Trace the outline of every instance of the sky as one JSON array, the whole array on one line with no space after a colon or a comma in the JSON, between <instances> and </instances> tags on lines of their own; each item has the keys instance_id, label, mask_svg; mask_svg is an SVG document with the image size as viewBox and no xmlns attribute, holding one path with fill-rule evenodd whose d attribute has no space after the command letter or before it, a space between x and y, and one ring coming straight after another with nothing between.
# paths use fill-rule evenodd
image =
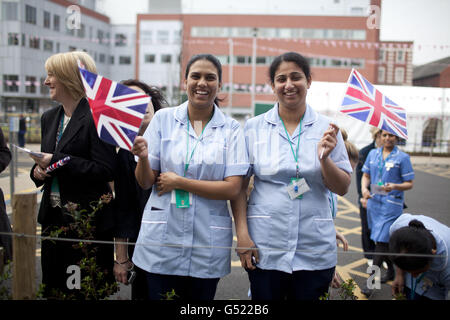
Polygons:
<instances>
[{"instance_id":1,"label":"sky","mask_svg":"<svg viewBox=\"0 0 450 320\"><path fill-rule=\"evenodd\" d=\"M380 39L384 41L414 41L413 65L419 65L450 56L450 0L382 0L380 31ZM268 8L274 3L279 6L278 10L283 11L281 4L298 3L299 0L225 0L221 2L208 0L182 0L183 4L191 10L198 10L204 12L218 13L236 12L236 6L240 5L240 12L249 10L249 8ZM115 24L136 24L136 13L147 13L149 0L128 0L124 1L110 0L97 0L100 9L111 18L111 22Z\"/></svg>"}]
</instances>

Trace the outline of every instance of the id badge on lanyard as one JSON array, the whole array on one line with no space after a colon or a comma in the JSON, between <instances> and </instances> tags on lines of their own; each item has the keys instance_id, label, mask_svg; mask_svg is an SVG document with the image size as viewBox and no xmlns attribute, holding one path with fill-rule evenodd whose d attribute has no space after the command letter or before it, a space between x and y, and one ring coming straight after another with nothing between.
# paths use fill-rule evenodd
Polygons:
<instances>
[{"instance_id":1,"label":"id badge on lanyard","mask_svg":"<svg viewBox=\"0 0 450 320\"><path fill-rule=\"evenodd\" d=\"M311 189L304 178L291 178L291 182L290 183L286 188L291 200L298 199L302 199L302 195Z\"/></svg>"}]
</instances>

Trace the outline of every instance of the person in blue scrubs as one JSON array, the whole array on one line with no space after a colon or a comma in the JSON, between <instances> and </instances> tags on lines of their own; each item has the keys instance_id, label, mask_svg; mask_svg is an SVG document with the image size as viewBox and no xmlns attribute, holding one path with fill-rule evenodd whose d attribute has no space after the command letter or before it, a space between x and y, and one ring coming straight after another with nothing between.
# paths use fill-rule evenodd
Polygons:
<instances>
[{"instance_id":1,"label":"person in blue scrubs","mask_svg":"<svg viewBox=\"0 0 450 320\"><path fill-rule=\"evenodd\" d=\"M306 96L312 80L308 61L299 53L289 52L276 57L270 67L269 72L272 88L279 101L269 111L247 121L244 130L251 166L238 199L231 202L233 211L240 220L236 222L236 232L238 243L241 247L237 249L242 265L248 272L253 300L279 300L284 299L315 300L326 293L333 277L337 259L336 236L334 224L328 201L329 190L343 196L346 193L350 184L352 170L340 131L328 118L318 113L306 103ZM254 187L247 204L247 186L251 176L254 176Z\"/></svg>"},{"instance_id":2,"label":"person in blue scrubs","mask_svg":"<svg viewBox=\"0 0 450 320\"><path fill-rule=\"evenodd\" d=\"M137 136L132 151L138 158L135 174L139 185L145 189L152 187L152 192L144 210L141 226L132 260L135 265L147 272L147 281L150 300L162 299L173 290L178 299L213 300L219 279L231 272L232 222L226 200L235 199L239 194L243 178L249 167L243 132L238 122L224 115L218 107L217 95L222 85L222 71L220 62L213 55L203 54L191 57L187 65L185 75L185 83L188 101L175 108L163 108L155 114L143 136Z\"/></svg>"},{"instance_id":3,"label":"person in blue scrubs","mask_svg":"<svg viewBox=\"0 0 450 320\"><path fill-rule=\"evenodd\" d=\"M392 225L390 229L389 250L393 261L396 267L396 273L395 278L392 284L392 294L395 295L403 292L408 300L449 300L450 280L450 265L449 261L450 235L450 228L434 219L423 215L415 215L404 213ZM396 253L412 254L408 256L404 255L396 255ZM416 253L419 256L411 256Z\"/></svg>"},{"instance_id":4,"label":"person in blue scrubs","mask_svg":"<svg viewBox=\"0 0 450 320\"><path fill-rule=\"evenodd\" d=\"M389 132L383 130L381 134L383 147L371 150L366 160L362 170L363 174L361 182L361 192L364 198L368 200L367 204L368 224L371 231L371 238L376 244L373 264L380 267L385 260L389 268L381 278L381 284L393 279L395 274L394 268L392 263L388 257L381 253L388 253L389 233L389 229L393 222L403 213L404 203L404 191L411 189L413 187L414 173L409 155L399 150L396 145L398 138ZM367 286L360 291L367 296L371 295L372 291Z\"/></svg>"}]
</instances>

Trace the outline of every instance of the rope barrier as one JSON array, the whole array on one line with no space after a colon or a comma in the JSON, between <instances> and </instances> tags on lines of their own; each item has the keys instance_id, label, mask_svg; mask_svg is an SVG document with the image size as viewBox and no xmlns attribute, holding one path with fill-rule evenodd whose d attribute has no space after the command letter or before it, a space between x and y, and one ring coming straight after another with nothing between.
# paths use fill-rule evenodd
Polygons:
<instances>
[{"instance_id":1,"label":"rope barrier","mask_svg":"<svg viewBox=\"0 0 450 320\"><path fill-rule=\"evenodd\" d=\"M45 236L34 235L21 233L7 232L0 232L0 235L6 235L24 238L34 238L43 240L61 241L79 243L104 244L116 245L119 244L150 247L167 247L178 248L201 249L216 249L239 250L250 250L267 251L290 252L294 251L297 253L315 253L319 254L332 253L336 253L336 250L331 251L303 250L279 248L263 247L259 248L251 247L215 246L187 245L176 244L148 243L144 243L117 241L95 240L86 239L64 238ZM372 255L393 256L418 257L447 258L447 255L425 254L401 253L379 252L367 252L363 251L359 252L351 251L343 251L339 250L338 254L356 254L361 255L368 254Z\"/></svg>"}]
</instances>

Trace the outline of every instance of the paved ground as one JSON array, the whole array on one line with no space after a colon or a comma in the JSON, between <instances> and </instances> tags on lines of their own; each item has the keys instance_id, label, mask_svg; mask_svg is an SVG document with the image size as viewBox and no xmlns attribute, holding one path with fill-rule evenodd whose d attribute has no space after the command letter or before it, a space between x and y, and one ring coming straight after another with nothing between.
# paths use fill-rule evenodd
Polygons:
<instances>
[{"instance_id":1,"label":"paved ground","mask_svg":"<svg viewBox=\"0 0 450 320\"><path fill-rule=\"evenodd\" d=\"M357 284L355 293L359 300L366 300L365 296L361 295L359 287L363 285L368 277L367 270L367 261L363 256L360 244L361 230L358 208L356 204L355 190L344 197L339 197L338 212L335 223L338 231L345 235L350 244L349 251L345 253L339 248L337 269L344 280L353 279ZM231 299L244 300L248 299L248 278L245 271L240 267L240 263L233 250L232 255L232 273L224 278L219 282L216 299L225 300ZM415 170L426 176L430 182L430 187L437 183L441 183L438 187L446 189L442 192L448 192L448 184L450 177L450 158L438 157L413 157L411 159ZM19 168L14 181L16 193L23 193L36 192L40 201L41 195L29 177L29 170L34 162L26 154L20 153L18 157ZM8 212L11 212L10 199L10 178L8 169L0 175L0 186L4 193ZM369 300L391 300L389 284L382 285L382 290L376 290ZM112 298L119 300L125 300L130 298L130 286L121 286L121 291ZM40 244L38 240L36 254L38 261L37 265L38 271L37 283L40 283ZM331 291L333 299L340 299L337 291ZM38 151L39 145L28 145L27 148ZM36 233L40 234L40 225ZM232 246L236 246L235 240Z\"/></svg>"}]
</instances>

